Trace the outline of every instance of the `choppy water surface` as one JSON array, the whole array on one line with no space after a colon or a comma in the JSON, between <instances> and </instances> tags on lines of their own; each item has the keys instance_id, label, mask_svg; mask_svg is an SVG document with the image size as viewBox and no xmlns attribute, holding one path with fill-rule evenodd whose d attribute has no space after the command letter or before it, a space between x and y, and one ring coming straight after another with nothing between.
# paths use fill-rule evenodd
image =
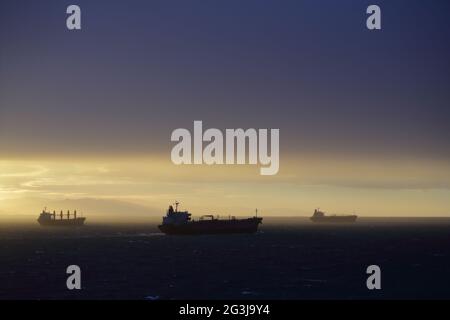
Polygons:
<instances>
[{"instance_id":1,"label":"choppy water surface","mask_svg":"<svg viewBox=\"0 0 450 320\"><path fill-rule=\"evenodd\" d=\"M0 299L294 299L421 298L450 298L450 219L362 219L353 225L315 225L304 219L271 219L267 218L259 234L250 235L166 236L158 232L155 224L125 225L89 225L80 229L66 229L44 228L34 225L0 225ZM72 264L80 265L82 272L82 291L70 291L66 289L66 267ZM380 265L382 272L382 291L366 290L366 267L372 264Z\"/></svg>"}]
</instances>

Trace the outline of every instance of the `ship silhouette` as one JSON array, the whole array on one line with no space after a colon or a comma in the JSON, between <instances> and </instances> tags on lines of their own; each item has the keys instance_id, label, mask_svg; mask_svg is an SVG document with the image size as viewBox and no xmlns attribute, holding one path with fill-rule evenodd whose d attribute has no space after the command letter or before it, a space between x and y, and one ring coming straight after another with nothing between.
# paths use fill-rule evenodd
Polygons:
<instances>
[{"instance_id":1,"label":"ship silhouette","mask_svg":"<svg viewBox=\"0 0 450 320\"><path fill-rule=\"evenodd\" d=\"M45 207L39 216L37 220L41 226L83 226L86 219L85 217L77 217L77 211L75 210L73 214L73 218L70 217L70 212L69 210L65 216L61 210L57 217L57 215L55 211L52 213L46 211Z\"/></svg>"},{"instance_id":2,"label":"ship silhouette","mask_svg":"<svg viewBox=\"0 0 450 320\"><path fill-rule=\"evenodd\" d=\"M263 218L257 216L257 209L255 216L250 218L238 219L231 215L228 219L222 219L216 218L212 215L205 215L200 217L199 220L191 220L191 214L187 211L178 211L179 202L175 202L175 209L170 205L165 216L163 218L163 223L157 227L164 233L171 235L187 235L210 234L222 234L245 233L255 233L262 222Z\"/></svg>"},{"instance_id":3,"label":"ship silhouette","mask_svg":"<svg viewBox=\"0 0 450 320\"><path fill-rule=\"evenodd\" d=\"M328 215L328 216L323 212L318 209L315 209L313 216L309 219L314 222L325 223L348 223L355 222L357 218L357 215Z\"/></svg>"}]
</instances>

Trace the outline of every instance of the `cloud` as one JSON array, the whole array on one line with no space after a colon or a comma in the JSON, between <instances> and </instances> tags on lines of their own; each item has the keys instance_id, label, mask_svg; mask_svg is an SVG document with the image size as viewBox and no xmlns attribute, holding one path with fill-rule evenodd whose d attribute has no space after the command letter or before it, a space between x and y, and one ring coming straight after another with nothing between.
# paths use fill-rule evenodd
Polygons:
<instances>
[{"instance_id":1,"label":"cloud","mask_svg":"<svg viewBox=\"0 0 450 320\"><path fill-rule=\"evenodd\" d=\"M340 207L344 210L349 207L365 208L369 212L388 212L392 206L407 212L411 197L415 198L417 208L435 206L438 213L450 208L448 201L450 194L450 167L446 162L401 160L354 159L317 157L297 157L282 159L280 174L270 177L260 176L256 166L174 166L169 159L150 158L94 159L17 161L13 164L0 161L0 168L3 175L0 180L0 208L6 208L6 200L16 200L17 209L9 206L7 210L30 211L32 205L26 205L33 199L33 205L41 206L59 201L78 201L79 208L87 207L96 212L119 212L144 212L143 208L156 208L160 215L166 206L176 200L180 200L193 210L200 212L207 210L229 214L247 214L257 207L266 209L277 215L296 212L300 207L307 212L319 204L327 204L331 207ZM125 204L139 207L124 208ZM387 200L385 205L381 199Z\"/></svg>"}]
</instances>

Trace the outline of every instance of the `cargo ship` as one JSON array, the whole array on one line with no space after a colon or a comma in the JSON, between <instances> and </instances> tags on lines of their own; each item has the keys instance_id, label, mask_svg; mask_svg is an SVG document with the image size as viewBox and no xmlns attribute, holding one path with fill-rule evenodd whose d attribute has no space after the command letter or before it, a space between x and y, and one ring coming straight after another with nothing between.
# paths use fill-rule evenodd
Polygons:
<instances>
[{"instance_id":1,"label":"cargo ship","mask_svg":"<svg viewBox=\"0 0 450 320\"><path fill-rule=\"evenodd\" d=\"M323 223L352 223L356 221L357 217L357 215L328 215L328 216L323 212L316 208L313 215L310 219L314 222Z\"/></svg>"},{"instance_id":2,"label":"cargo ship","mask_svg":"<svg viewBox=\"0 0 450 320\"><path fill-rule=\"evenodd\" d=\"M71 218L69 210L65 216L61 210L58 216L54 210L53 213L48 212L44 209L37 220L41 226L68 226L73 227L83 226L86 219L85 217L77 217L77 211L75 210Z\"/></svg>"},{"instance_id":3,"label":"cargo ship","mask_svg":"<svg viewBox=\"0 0 450 320\"><path fill-rule=\"evenodd\" d=\"M189 235L212 234L219 234L252 233L257 232L259 224L262 223L263 218L257 216L257 209L255 217L240 219L231 216L227 219L221 219L217 218L212 215L206 215L202 216L197 220L191 220L191 214L187 211L178 211L179 202L175 202L175 209L170 205L165 216L164 215L162 224L158 226L159 230L164 233L170 235Z\"/></svg>"}]
</instances>

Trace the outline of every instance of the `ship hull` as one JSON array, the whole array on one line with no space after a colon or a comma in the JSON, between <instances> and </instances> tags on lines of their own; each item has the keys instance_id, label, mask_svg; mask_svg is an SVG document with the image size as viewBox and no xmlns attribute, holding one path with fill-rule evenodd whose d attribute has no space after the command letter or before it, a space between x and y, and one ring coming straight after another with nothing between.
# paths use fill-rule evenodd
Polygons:
<instances>
[{"instance_id":1,"label":"ship hull","mask_svg":"<svg viewBox=\"0 0 450 320\"><path fill-rule=\"evenodd\" d=\"M335 216L315 217L310 217L311 221L318 223L352 223L356 221L357 217L356 215L352 215L348 216Z\"/></svg>"},{"instance_id":2,"label":"ship hull","mask_svg":"<svg viewBox=\"0 0 450 320\"><path fill-rule=\"evenodd\" d=\"M39 224L42 226L53 226L72 227L76 227L83 226L85 222L86 218L82 217L79 218L67 220L61 220L55 219L57 220L53 220L41 219L43 220L38 219Z\"/></svg>"},{"instance_id":3,"label":"ship hull","mask_svg":"<svg viewBox=\"0 0 450 320\"><path fill-rule=\"evenodd\" d=\"M161 232L170 235L190 235L213 234L238 234L253 233L257 232L258 226L262 222L262 218L251 218L247 219L219 220L192 221L181 225L164 224L158 226Z\"/></svg>"}]
</instances>

